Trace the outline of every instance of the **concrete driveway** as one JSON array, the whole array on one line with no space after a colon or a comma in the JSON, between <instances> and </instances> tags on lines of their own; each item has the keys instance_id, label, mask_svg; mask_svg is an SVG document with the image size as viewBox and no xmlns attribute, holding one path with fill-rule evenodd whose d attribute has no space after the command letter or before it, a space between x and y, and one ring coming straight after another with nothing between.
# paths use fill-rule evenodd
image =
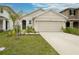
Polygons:
<instances>
[{"instance_id":1,"label":"concrete driveway","mask_svg":"<svg viewBox=\"0 0 79 59\"><path fill-rule=\"evenodd\" d=\"M42 32L40 33L43 38L53 47L54 47L56 51L60 54L65 55L79 55L79 36L74 35L61 32Z\"/></svg>"}]
</instances>

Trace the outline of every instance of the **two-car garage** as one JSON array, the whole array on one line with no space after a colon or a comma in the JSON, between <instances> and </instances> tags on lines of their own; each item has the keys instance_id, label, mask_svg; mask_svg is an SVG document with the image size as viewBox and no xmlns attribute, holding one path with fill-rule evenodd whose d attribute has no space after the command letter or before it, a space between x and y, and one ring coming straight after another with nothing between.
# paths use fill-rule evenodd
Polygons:
<instances>
[{"instance_id":1,"label":"two-car garage","mask_svg":"<svg viewBox=\"0 0 79 59\"><path fill-rule=\"evenodd\" d=\"M63 22L50 21L37 21L37 25L36 26L38 31L41 32L46 32L57 31L61 31L62 28L64 24Z\"/></svg>"},{"instance_id":2,"label":"two-car garage","mask_svg":"<svg viewBox=\"0 0 79 59\"><path fill-rule=\"evenodd\" d=\"M51 11L47 12L37 17L36 18L34 22L34 27L37 32L53 32L51 31L55 32L53 31L57 32L55 31L59 32L57 31L62 31L62 27L66 28L65 27L66 19L61 15L57 13L53 12L49 12Z\"/></svg>"}]
</instances>

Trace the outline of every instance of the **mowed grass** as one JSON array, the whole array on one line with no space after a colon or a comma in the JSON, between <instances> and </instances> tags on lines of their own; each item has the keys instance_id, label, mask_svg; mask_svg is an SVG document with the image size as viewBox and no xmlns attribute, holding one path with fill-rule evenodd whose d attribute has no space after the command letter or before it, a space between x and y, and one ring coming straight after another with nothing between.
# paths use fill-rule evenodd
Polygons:
<instances>
[{"instance_id":1,"label":"mowed grass","mask_svg":"<svg viewBox=\"0 0 79 59\"><path fill-rule=\"evenodd\" d=\"M0 51L0 55L58 55L58 54L53 47L50 46L38 33L38 35L36 34L24 35L18 36L20 37L12 36L7 36L7 34L5 33L0 33L0 47L5 47L7 48L3 51Z\"/></svg>"}]
</instances>

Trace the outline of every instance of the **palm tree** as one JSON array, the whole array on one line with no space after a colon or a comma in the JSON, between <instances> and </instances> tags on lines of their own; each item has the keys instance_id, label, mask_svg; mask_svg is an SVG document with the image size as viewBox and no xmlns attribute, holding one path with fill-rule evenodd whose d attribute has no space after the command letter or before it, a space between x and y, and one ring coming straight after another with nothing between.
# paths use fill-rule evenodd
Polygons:
<instances>
[{"instance_id":1,"label":"palm tree","mask_svg":"<svg viewBox=\"0 0 79 59\"><path fill-rule=\"evenodd\" d=\"M17 25L15 24L16 20L19 20L20 16L20 14L19 13L15 13L11 8L12 11L8 11L9 14L13 22L13 28L15 29L13 29L16 33L15 32L16 35L19 34L19 29L20 31L19 25ZM12 14L12 12L13 12L13 13Z\"/></svg>"},{"instance_id":2,"label":"palm tree","mask_svg":"<svg viewBox=\"0 0 79 59\"><path fill-rule=\"evenodd\" d=\"M10 15L13 21L13 27L16 32L16 34L19 34L20 30L19 24L16 25L15 23L17 19L18 21L20 17L18 13L17 15Z\"/></svg>"}]
</instances>

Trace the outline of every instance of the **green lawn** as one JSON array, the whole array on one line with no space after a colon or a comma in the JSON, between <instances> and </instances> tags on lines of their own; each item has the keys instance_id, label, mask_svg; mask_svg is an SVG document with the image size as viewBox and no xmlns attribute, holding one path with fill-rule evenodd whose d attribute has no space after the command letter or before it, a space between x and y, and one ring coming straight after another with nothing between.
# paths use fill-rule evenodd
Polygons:
<instances>
[{"instance_id":1,"label":"green lawn","mask_svg":"<svg viewBox=\"0 0 79 59\"><path fill-rule=\"evenodd\" d=\"M51 47L39 34L37 35L38 34L27 35L23 35L19 36L19 40L18 38L17 40L15 36L10 37L6 36L8 34L4 33L0 33L0 47L5 47L7 48L3 51L0 51L0 55L58 55L58 53L54 50L55 49Z\"/></svg>"}]
</instances>

